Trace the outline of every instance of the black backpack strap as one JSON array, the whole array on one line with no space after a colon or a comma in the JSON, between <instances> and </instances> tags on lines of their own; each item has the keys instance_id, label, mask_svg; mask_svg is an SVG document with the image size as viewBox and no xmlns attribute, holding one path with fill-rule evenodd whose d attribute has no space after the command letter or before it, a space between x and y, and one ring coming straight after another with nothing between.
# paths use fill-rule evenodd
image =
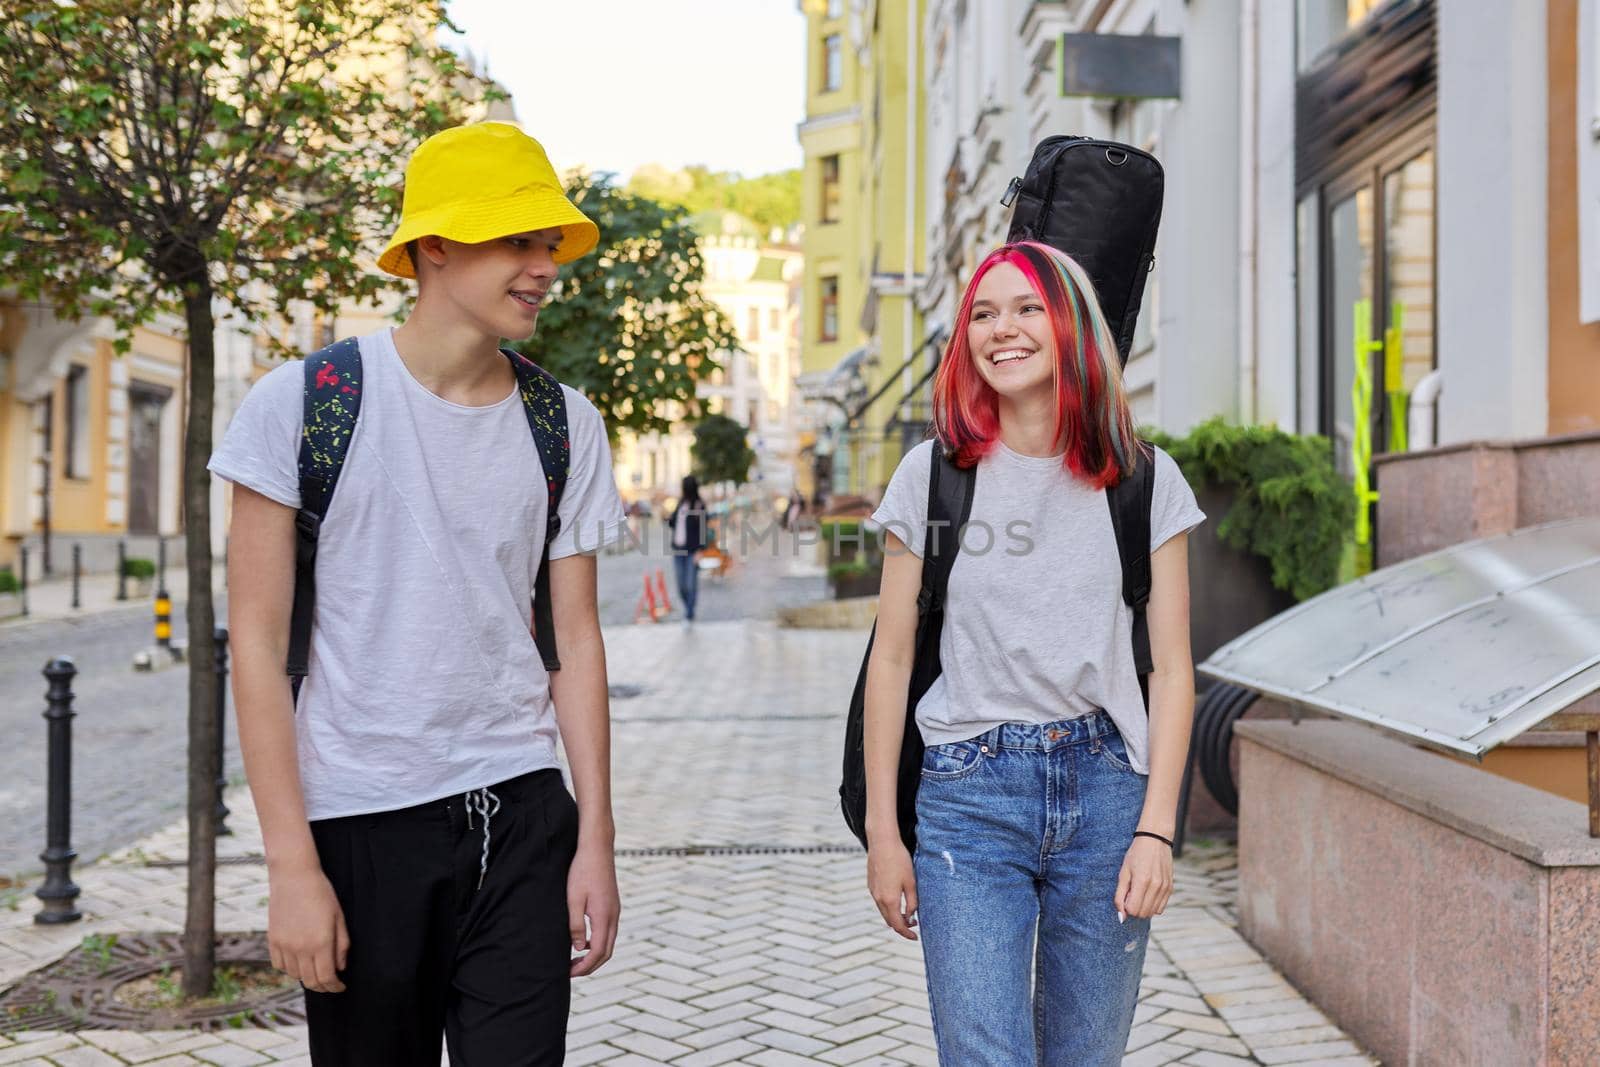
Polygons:
<instances>
[{"instance_id":1,"label":"black backpack strap","mask_svg":"<svg viewBox=\"0 0 1600 1067\"><path fill-rule=\"evenodd\" d=\"M942 610L950 574L960 547L960 532L970 518L975 485L976 466L961 468L945 453L937 439L931 449L931 462L921 587L918 600L919 617Z\"/></svg>"},{"instance_id":2,"label":"black backpack strap","mask_svg":"<svg viewBox=\"0 0 1600 1067\"><path fill-rule=\"evenodd\" d=\"M1132 642L1135 667L1147 712L1149 707L1148 676L1153 667L1146 611L1152 583L1150 556L1151 520L1154 480L1154 452L1145 444L1139 441L1135 471L1106 492L1121 564L1123 598L1133 611Z\"/></svg>"},{"instance_id":3,"label":"black backpack strap","mask_svg":"<svg viewBox=\"0 0 1600 1067\"><path fill-rule=\"evenodd\" d=\"M535 583L533 603L533 630L535 642L547 672L560 670L549 587L549 546L560 532L561 523L558 510L570 472L571 448L565 397L559 380L517 352L503 350L517 375L519 391L545 476L548 496L547 524L543 552Z\"/></svg>"},{"instance_id":4,"label":"black backpack strap","mask_svg":"<svg viewBox=\"0 0 1600 1067\"><path fill-rule=\"evenodd\" d=\"M295 583L287 667L296 697L308 667L309 647L315 607L315 566L321 525L330 504L352 440L360 410L362 374L362 362L358 339L348 338L317 351L304 360L302 439L297 463L301 503L296 519L297 537Z\"/></svg>"}]
</instances>

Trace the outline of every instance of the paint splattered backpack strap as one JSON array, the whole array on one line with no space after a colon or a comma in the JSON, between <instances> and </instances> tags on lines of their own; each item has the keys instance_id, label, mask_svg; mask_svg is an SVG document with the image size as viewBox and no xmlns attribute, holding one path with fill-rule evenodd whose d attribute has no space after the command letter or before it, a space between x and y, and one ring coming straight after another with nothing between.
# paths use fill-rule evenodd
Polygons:
<instances>
[{"instance_id":1,"label":"paint splattered backpack strap","mask_svg":"<svg viewBox=\"0 0 1600 1067\"><path fill-rule=\"evenodd\" d=\"M329 507L352 440L360 410L362 381L362 360L357 338L343 339L307 357L304 362L303 415L298 470L301 504L296 519L297 540L295 585L287 668L297 698L300 684L307 672L310 640L315 608L315 566L321 525Z\"/></svg>"},{"instance_id":2,"label":"paint splattered backpack strap","mask_svg":"<svg viewBox=\"0 0 1600 1067\"><path fill-rule=\"evenodd\" d=\"M547 671L552 672L560 669L549 589L549 546L561 530L559 507L569 475L571 460L571 447L565 397L561 386L555 377L520 354L504 350L517 376L520 394L544 473L548 497L547 522L543 552L536 579L533 603L533 631L535 642Z\"/></svg>"}]
</instances>

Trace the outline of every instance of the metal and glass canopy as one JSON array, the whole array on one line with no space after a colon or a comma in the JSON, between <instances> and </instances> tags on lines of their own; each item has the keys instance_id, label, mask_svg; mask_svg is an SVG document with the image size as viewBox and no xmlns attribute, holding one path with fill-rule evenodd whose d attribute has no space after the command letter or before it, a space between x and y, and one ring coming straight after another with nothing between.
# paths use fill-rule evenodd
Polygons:
<instances>
[{"instance_id":1,"label":"metal and glass canopy","mask_svg":"<svg viewBox=\"0 0 1600 1067\"><path fill-rule=\"evenodd\" d=\"M1386 567L1329 591L1271 619L1217 650L1198 670L1205 675L1304 707L1364 721L1441 749L1476 756L1542 723L1600 688L1600 520L1599 516L1547 524L1456 546ZM1594 731L1588 714L1566 728Z\"/></svg>"}]
</instances>

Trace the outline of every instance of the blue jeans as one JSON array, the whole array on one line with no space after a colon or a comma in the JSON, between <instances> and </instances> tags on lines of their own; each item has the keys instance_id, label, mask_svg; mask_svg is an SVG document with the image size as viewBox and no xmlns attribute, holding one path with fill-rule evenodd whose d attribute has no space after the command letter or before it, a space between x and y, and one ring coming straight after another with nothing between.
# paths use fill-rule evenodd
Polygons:
<instances>
[{"instance_id":1,"label":"blue jeans","mask_svg":"<svg viewBox=\"0 0 1600 1067\"><path fill-rule=\"evenodd\" d=\"M694 620L699 575L697 557L693 554L676 550L673 556L677 586L687 619Z\"/></svg>"},{"instance_id":2,"label":"blue jeans","mask_svg":"<svg viewBox=\"0 0 1600 1067\"><path fill-rule=\"evenodd\" d=\"M925 754L917 804L917 847L914 859L921 934L933 1024L941 1064L963 1067L1098 1067L1120 1063L1132 1024L1149 930L1149 920L1131 918L1119 925L1113 900L1120 870L1141 813L1147 778L1131 769L1122 739L1105 711L1044 725L1007 724L967 741L930 747Z\"/></svg>"}]
</instances>

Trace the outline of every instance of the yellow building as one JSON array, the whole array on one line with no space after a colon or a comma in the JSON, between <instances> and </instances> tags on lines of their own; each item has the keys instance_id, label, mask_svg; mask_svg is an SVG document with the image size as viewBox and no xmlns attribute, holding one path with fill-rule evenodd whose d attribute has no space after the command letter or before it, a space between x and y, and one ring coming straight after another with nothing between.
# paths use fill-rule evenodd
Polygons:
<instances>
[{"instance_id":1,"label":"yellow building","mask_svg":"<svg viewBox=\"0 0 1600 1067\"><path fill-rule=\"evenodd\" d=\"M151 537L179 533L185 359L181 324L165 316L134 333L130 354L118 357L113 349L111 328L104 321L61 321L49 305L0 298L0 566L14 566L25 537L31 547L30 576L68 572L73 543L82 546L85 570L111 569L118 539L143 535L148 539L130 544L130 554L154 556Z\"/></svg>"},{"instance_id":2,"label":"yellow building","mask_svg":"<svg viewBox=\"0 0 1600 1067\"><path fill-rule=\"evenodd\" d=\"M807 24L807 113L798 131L804 155L805 258L801 388L809 398L814 472L829 495L878 495L908 445L921 438L927 418L924 377L935 355L912 299L925 255L921 185L924 140L919 32L925 0L800 0Z\"/></svg>"}]
</instances>

